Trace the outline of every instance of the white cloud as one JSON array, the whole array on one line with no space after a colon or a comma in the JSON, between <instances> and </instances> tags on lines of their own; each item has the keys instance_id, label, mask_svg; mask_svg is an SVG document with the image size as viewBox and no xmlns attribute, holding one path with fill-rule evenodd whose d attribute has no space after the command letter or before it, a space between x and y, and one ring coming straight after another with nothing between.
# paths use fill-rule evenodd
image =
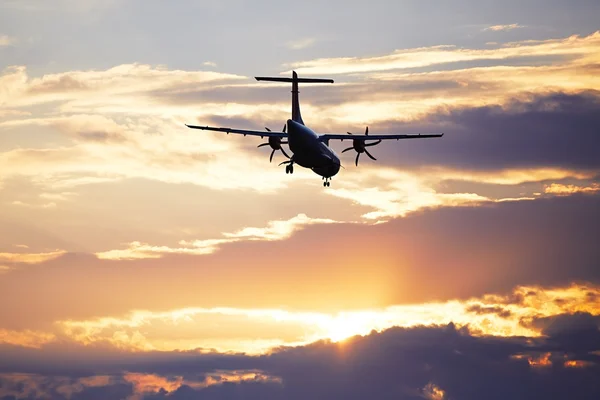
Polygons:
<instances>
[{"instance_id":1,"label":"white cloud","mask_svg":"<svg viewBox=\"0 0 600 400\"><path fill-rule=\"evenodd\" d=\"M26 203L18 200L12 202L13 205L34 208L42 208L47 209L56 207L56 203L54 202L45 203L39 204Z\"/></svg>"},{"instance_id":2,"label":"white cloud","mask_svg":"<svg viewBox=\"0 0 600 400\"><path fill-rule=\"evenodd\" d=\"M514 24L499 25L495 25L484 28L484 31L507 31L525 27L525 26L517 24L518 23L512 23Z\"/></svg>"},{"instance_id":3,"label":"white cloud","mask_svg":"<svg viewBox=\"0 0 600 400\"><path fill-rule=\"evenodd\" d=\"M224 236L228 238L250 240L282 240L291 237L294 232L302 228L303 226L317 224L329 224L336 223L336 220L328 219L311 218L304 214L298 214L297 216L287 220L270 221L266 228L247 227L233 233L224 233Z\"/></svg>"},{"instance_id":4,"label":"white cloud","mask_svg":"<svg viewBox=\"0 0 600 400\"><path fill-rule=\"evenodd\" d=\"M398 69L405 69L423 67L439 64L483 60L504 60L508 58L519 57L547 56L551 55L562 56L570 56L590 61L598 61L598 49L600 45L600 31L585 37L573 36L561 39L553 39L541 41L526 41L507 43L502 47L494 49L478 49L458 48L452 45L441 45L428 47L397 50L390 54L374 57L353 57L325 58L293 63L285 66L291 69L284 73L289 74L292 69L301 74L341 74L374 72Z\"/></svg>"},{"instance_id":5,"label":"white cloud","mask_svg":"<svg viewBox=\"0 0 600 400\"><path fill-rule=\"evenodd\" d=\"M274 241L287 239L295 232L308 225L319 224L329 224L338 222L330 219L311 218L304 214L299 214L291 219L285 220L269 221L266 227L262 228L254 227L246 227L232 233L223 233L223 238L186 241L183 240L179 242L180 247L158 246L145 243L135 242L129 243L127 249L118 249L95 253L97 257L103 259L130 259L159 258L168 254L178 254L197 255L210 254L218 250L220 245L242 241L251 240L261 240Z\"/></svg>"},{"instance_id":6,"label":"white cloud","mask_svg":"<svg viewBox=\"0 0 600 400\"><path fill-rule=\"evenodd\" d=\"M10 46L14 44L15 43L15 39L10 37L6 35L0 35L0 47Z\"/></svg>"},{"instance_id":7,"label":"white cloud","mask_svg":"<svg viewBox=\"0 0 600 400\"><path fill-rule=\"evenodd\" d=\"M286 45L289 48L294 50L298 50L310 47L316 42L316 38L302 38L304 39L300 39L287 42Z\"/></svg>"}]
</instances>

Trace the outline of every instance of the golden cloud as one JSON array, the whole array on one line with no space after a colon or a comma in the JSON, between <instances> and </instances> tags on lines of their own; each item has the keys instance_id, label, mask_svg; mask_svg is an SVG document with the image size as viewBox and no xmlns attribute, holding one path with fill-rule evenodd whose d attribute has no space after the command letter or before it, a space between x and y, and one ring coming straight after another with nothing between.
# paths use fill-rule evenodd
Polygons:
<instances>
[{"instance_id":1,"label":"golden cloud","mask_svg":"<svg viewBox=\"0 0 600 400\"><path fill-rule=\"evenodd\" d=\"M31 348L40 348L46 344L54 341L57 337L52 333L42 332L27 330L20 330L20 331L0 329L0 344L7 344Z\"/></svg>"},{"instance_id":2,"label":"golden cloud","mask_svg":"<svg viewBox=\"0 0 600 400\"><path fill-rule=\"evenodd\" d=\"M600 287L576 284L562 288L545 288L533 286L520 286L508 295L488 295L478 298L409 305L399 305L378 309L347 311L332 313L304 312L275 309L197 308L190 308L159 312L145 311L134 311L130 315L120 318L111 317L81 321L67 320L58 322L61 332L76 341L86 344L106 342L131 351L213 349L223 352L245 352L251 354L259 354L281 345L293 346L302 345L321 339L340 341L355 335L367 335L373 330L380 331L396 326L407 327L455 324L459 326L468 326L473 335L514 336L538 337L542 334L540 330L527 322L534 318L549 317L566 313L584 312L600 316ZM546 355L530 356L522 355L531 358L531 366L547 365ZM177 328L178 338L164 336L173 331L173 327Z\"/></svg>"},{"instance_id":3,"label":"golden cloud","mask_svg":"<svg viewBox=\"0 0 600 400\"><path fill-rule=\"evenodd\" d=\"M566 185L562 184L553 183L544 187L544 192L550 194L559 195L569 195L579 193L595 193L600 191L600 184L594 183L589 186Z\"/></svg>"},{"instance_id":4,"label":"golden cloud","mask_svg":"<svg viewBox=\"0 0 600 400\"><path fill-rule=\"evenodd\" d=\"M56 250L56 251L44 253L0 253L0 262L20 263L29 264L35 264L40 263L54 259L66 253L66 251L62 250Z\"/></svg>"}]
</instances>

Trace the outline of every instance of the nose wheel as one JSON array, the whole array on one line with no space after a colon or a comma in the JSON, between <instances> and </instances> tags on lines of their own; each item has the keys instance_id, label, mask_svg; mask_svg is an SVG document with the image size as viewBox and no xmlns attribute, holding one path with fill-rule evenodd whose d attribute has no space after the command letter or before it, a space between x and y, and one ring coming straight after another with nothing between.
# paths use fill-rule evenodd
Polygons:
<instances>
[{"instance_id":1,"label":"nose wheel","mask_svg":"<svg viewBox=\"0 0 600 400\"><path fill-rule=\"evenodd\" d=\"M324 180L323 185L325 187L329 187L330 185L330 183L331 177L323 177Z\"/></svg>"}]
</instances>

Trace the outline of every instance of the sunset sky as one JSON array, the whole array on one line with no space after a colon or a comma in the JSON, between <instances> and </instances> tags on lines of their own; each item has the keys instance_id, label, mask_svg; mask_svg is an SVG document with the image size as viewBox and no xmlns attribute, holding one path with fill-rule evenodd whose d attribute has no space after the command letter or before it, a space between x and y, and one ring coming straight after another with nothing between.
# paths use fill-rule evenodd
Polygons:
<instances>
[{"instance_id":1,"label":"sunset sky","mask_svg":"<svg viewBox=\"0 0 600 400\"><path fill-rule=\"evenodd\" d=\"M430 399L599 399L600 365L600 2L593 0L316 1L234 0L0 0L0 399ZM292 113L289 84L255 82L254 76L290 76L293 69L302 77L334 78L334 85L302 85L300 99L304 122L319 133L369 132L373 134L444 132L444 138L385 142L370 149L377 162L363 156L356 168L354 152L340 153L350 142L331 142L344 167L325 189L319 176L301 167L287 175L279 151L269 164L270 148L255 148L266 139L187 129L184 123L279 131Z\"/></svg>"}]
</instances>

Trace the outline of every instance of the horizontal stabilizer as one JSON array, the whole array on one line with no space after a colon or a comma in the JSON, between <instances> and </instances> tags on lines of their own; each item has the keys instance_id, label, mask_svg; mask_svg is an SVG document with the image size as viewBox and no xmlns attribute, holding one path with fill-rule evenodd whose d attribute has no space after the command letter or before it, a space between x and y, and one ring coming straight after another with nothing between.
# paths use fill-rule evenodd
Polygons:
<instances>
[{"instance_id":1,"label":"horizontal stabilizer","mask_svg":"<svg viewBox=\"0 0 600 400\"><path fill-rule=\"evenodd\" d=\"M293 83L293 82L304 83L334 83L333 79L308 78L298 78L274 77L254 77L258 81L284 82Z\"/></svg>"}]
</instances>

